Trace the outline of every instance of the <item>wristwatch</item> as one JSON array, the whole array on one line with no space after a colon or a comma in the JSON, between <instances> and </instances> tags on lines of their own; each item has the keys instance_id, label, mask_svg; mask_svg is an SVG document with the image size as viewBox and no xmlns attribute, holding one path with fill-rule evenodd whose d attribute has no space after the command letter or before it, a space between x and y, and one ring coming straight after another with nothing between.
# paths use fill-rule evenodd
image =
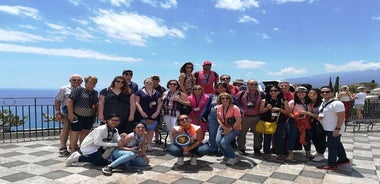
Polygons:
<instances>
[{"instance_id":1,"label":"wristwatch","mask_svg":"<svg viewBox=\"0 0 380 184\"><path fill-rule=\"evenodd\" d=\"M336 127L335 130L341 130L341 128Z\"/></svg>"}]
</instances>

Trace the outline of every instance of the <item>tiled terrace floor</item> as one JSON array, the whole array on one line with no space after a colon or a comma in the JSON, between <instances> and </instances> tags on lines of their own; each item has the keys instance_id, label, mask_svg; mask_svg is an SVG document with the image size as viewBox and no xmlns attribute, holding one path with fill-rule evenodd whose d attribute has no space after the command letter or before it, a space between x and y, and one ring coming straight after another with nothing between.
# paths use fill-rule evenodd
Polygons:
<instances>
[{"instance_id":1,"label":"tiled terrace floor","mask_svg":"<svg viewBox=\"0 0 380 184\"><path fill-rule=\"evenodd\" d=\"M297 162L292 162L286 161L282 163L274 159L267 161L263 161L261 157L257 157L252 154L252 149L247 150L250 155L244 156L239 156L240 160L236 165L231 167L221 164L216 161L217 157L206 156L198 160L198 166L191 166L187 160L183 166L178 167L175 165L176 159L165 152L159 147L155 147L155 151L150 153L151 169L147 170L134 169L129 171L116 170L112 176L104 176L99 168L87 164L71 167L65 167L65 157L60 157L57 151L59 146L58 140L50 140L15 143L6 143L0 144L0 184L15 183L41 184L48 183L64 184L79 183L124 183L128 184L139 183L176 183L180 184L193 183L294 183L300 183L304 184L309 183L347 183L378 184L380 180L380 125L375 125L373 131L369 132L362 131L354 133L350 130L344 133L342 140L346 149L348 157L352 159L352 163L339 168L335 171L326 171L315 168L318 163L307 161L302 150L296 153ZM248 148L252 148L252 134L248 133Z\"/></svg>"}]
</instances>

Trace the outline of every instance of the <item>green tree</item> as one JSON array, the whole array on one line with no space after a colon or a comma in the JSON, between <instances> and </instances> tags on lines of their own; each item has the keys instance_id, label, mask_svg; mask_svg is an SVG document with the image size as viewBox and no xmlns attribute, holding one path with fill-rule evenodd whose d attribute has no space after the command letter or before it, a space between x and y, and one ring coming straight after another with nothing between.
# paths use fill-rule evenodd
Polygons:
<instances>
[{"instance_id":1,"label":"green tree","mask_svg":"<svg viewBox=\"0 0 380 184\"><path fill-rule=\"evenodd\" d=\"M340 86L339 81L339 76L337 76L335 82L334 86L334 90L335 92L339 92L339 84Z\"/></svg>"},{"instance_id":2,"label":"green tree","mask_svg":"<svg viewBox=\"0 0 380 184\"><path fill-rule=\"evenodd\" d=\"M11 127L16 126L23 125L28 117L29 116L25 116L21 117L14 114L13 113L12 111L8 110L3 110L1 111L0 112L0 131L10 131Z\"/></svg>"},{"instance_id":3,"label":"green tree","mask_svg":"<svg viewBox=\"0 0 380 184\"><path fill-rule=\"evenodd\" d=\"M332 81L331 80L331 76L329 79L329 87L333 88Z\"/></svg>"}]
</instances>

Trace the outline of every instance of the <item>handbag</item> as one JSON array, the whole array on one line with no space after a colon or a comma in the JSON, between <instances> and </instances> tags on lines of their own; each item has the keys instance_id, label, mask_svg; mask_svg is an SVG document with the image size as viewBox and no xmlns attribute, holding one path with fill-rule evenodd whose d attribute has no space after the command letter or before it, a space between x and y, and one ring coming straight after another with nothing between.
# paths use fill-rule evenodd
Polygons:
<instances>
[{"instance_id":1,"label":"handbag","mask_svg":"<svg viewBox=\"0 0 380 184\"><path fill-rule=\"evenodd\" d=\"M232 126L233 126L236 121L236 118L234 117L230 117L229 119L228 117L226 121L227 125Z\"/></svg>"},{"instance_id":2,"label":"handbag","mask_svg":"<svg viewBox=\"0 0 380 184\"><path fill-rule=\"evenodd\" d=\"M179 110L181 115L184 114L189 115L191 111L192 110L190 106L182 105L181 105Z\"/></svg>"},{"instance_id":3,"label":"handbag","mask_svg":"<svg viewBox=\"0 0 380 184\"><path fill-rule=\"evenodd\" d=\"M261 120L259 120L256 126L256 131L260 133L269 134L274 134L276 132L277 128L277 122L268 122Z\"/></svg>"}]
</instances>

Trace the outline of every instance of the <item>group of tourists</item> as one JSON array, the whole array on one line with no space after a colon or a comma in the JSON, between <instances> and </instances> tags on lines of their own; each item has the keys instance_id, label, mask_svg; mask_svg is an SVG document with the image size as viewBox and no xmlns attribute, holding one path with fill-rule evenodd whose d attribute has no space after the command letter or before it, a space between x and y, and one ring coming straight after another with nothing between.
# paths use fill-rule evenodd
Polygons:
<instances>
[{"instance_id":1,"label":"group of tourists","mask_svg":"<svg viewBox=\"0 0 380 184\"><path fill-rule=\"evenodd\" d=\"M197 159L205 155L220 156L220 162L229 165L234 165L239 161L236 152L242 155L247 155L246 134L253 131L254 138L253 152L255 156L259 156L266 160L272 159L295 161L294 151L298 145L302 145L305 151L305 155L308 159L318 162L325 159L324 154L328 146L328 163L317 167L330 170L342 164L351 162L346 156L345 151L340 139L345 123L345 107L343 103L335 98L333 90L330 86L324 86L320 88L314 88L310 85L299 85L293 94L290 89L290 85L287 81L265 85L265 91L260 91L258 81L252 79L245 82L239 78L230 85L231 78L228 74L220 75L211 69L212 65L211 61L204 61L202 70L194 72L194 66L190 61L182 65L178 79L172 79L167 82L165 87L161 86L159 76L152 76L144 79L142 89L132 80L133 70L124 70L121 76L116 76L108 87L97 92L95 88L97 81L96 76L88 76L84 78L85 84L81 86L83 80L80 75L75 74L70 77L70 84L61 87L55 98L55 118L62 123L60 155L69 156L66 160L67 167L77 162L89 162L98 166L103 166L102 170L104 174L111 175L113 168L123 165L128 169L133 165L138 166L146 166L150 163L147 154L153 150L152 146L154 137L156 143L161 143L156 130L163 129L169 132L169 140L170 144L167 150L170 154L178 158L177 165L184 165L184 157L190 157L190 165L197 165ZM101 122L100 126L92 130L96 119ZM311 153L312 143L316 149L316 154ZM69 149L67 149L67 142L69 138Z\"/></svg>"}]
</instances>

